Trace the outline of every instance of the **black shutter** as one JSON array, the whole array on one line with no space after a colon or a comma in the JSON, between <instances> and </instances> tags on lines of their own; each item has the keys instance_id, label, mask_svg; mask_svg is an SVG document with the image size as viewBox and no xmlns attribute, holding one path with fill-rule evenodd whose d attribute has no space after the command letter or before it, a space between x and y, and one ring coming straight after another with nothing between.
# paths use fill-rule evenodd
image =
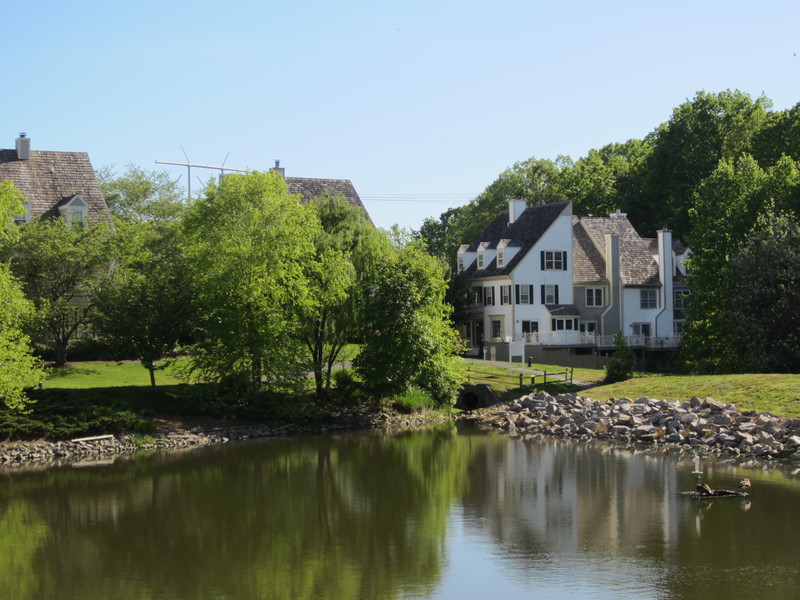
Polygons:
<instances>
[{"instance_id":1,"label":"black shutter","mask_svg":"<svg viewBox=\"0 0 800 600\"><path fill-rule=\"evenodd\" d=\"M559 287L557 284L554 288L555 304L559 304Z\"/></svg>"},{"instance_id":2,"label":"black shutter","mask_svg":"<svg viewBox=\"0 0 800 600\"><path fill-rule=\"evenodd\" d=\"M563 267L563 270L568 270L567 263L567 252L565 251L561 254L563 254L563 259L562 263Z\"/></svg>"},{"instance_id":3,"label":"black shutter","mask_svg":"<svg viewBox=\"0 0 800 600\"><path fill-rule=\"evenodd\" d=\"M519 286L517 283L515 286L515 304L519 304L520 302L520 295Z\"/></svg>"},{"instance_id":4,"label":"black shutter","mask_svg":"<svg viewBox=\"0 0 800 600\"><path fill-rule=\"evenodd\" d=\"M541 285L541 303L544 304L545 304L546 296L545 285Z\"/></svg>"},{"instance_id":5,"label":"black shutter","mask_svg":"<svg viewBox=\"0 0 800 600\"><path fill-rule=\"evenodd\" d=\"M529 302L530 304L534 304L534 288L533 284L529 284Z\"/></svg>"},{"instance_id":6,"label":"black shutter","mask_svg":"<svg viewBox=\"0 0 800 600\"><path fill-rule=\"evenodd\" d=\"M540 268L541 270L545 270L545 253L544 251L540 251Z\"/></svg>"},{"instance_id":7,"label":"black shutter","mask_svg":"<svg viewBox=\"0 0 800 600\"><path fill-rule=\"evenodd\" d=\"M500 286L500 304L501 306L504 304L504 300L503 287L505 286Z\"/></svg>"}]
</instances>

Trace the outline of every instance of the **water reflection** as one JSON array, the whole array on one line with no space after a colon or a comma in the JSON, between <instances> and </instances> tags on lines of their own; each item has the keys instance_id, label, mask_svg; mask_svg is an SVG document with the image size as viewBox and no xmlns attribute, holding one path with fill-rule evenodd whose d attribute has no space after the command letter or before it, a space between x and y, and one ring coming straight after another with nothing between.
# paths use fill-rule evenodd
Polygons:
<instances>
[{"instance_id":1,"label":"water reflection","mask_svg":"<svg viewBox=\"0 0 800 600\"><path fill-rule=\"evenodd\" d=\"M92 468L6 473L0 489L0 596L11 598L164 598L469 598L483 595L515 597L597 597L694 598L714 595L792 597L800 586L800 556L795 549L795 513L800 495L800 484L780 471L764 472L707 460L702 467L714 487L734 487L745 473L753 482L753 498L698 502L679 497L678 491L693 488L691 456L639 453L616 447L551 439L524 441L491 435L465 435L445 426L434 431L392 435L358 434L242 443L199 451L146 457Z\"/></svg>"}]
</instances>

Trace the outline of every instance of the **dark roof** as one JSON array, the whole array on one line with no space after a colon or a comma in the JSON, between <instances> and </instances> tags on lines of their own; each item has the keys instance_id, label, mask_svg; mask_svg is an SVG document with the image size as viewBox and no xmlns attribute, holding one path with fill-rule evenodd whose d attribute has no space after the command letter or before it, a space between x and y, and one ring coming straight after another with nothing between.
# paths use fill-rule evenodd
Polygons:
<instances>
[{"instance_id":1,"label":"dark roof","mask_svg":"<svg viewBox=\"0 0 800 600\"><path fill-rule=\"evenodd\" d=\"M60 217L58 207L70 201L75 195L79 195L88 205L88 216L91 221L97 221L103 218L108 209L104 197L87 153L79 152L31 151L29 160L18 160L16 150L0 149L0 180L13 180L14 185L26 198L30 204L30 217Z\"/></svg>"},{"instance_id":2,"label":"dark roof","mask_svg":"<svg viewBox=\"0 0 800 600\"><path fill-rule=\"evenodd\" d=\"M309 200L320 196L327 193L333 196L339 196L343 198L352 205L363 209L369 219L369 215L353 185L350 180L338 179L304 178L300 177L284 177L290 193L302 195L304 200Z\"/></svg>"},{"instance_id":3,"label":"dark roof","mask_svg":"<svg viewBox=\"0 0 800 600\"><path fill-rule=\"evenodd\" d=\"M496 266L496 259L491 261L484 269L478 270L476 260L464 271L467 278L474 278L505 275L509 274L569 205L569 202L554 203L542 204L526 208L513 223L508 224L509 216L508 210L502 213L484 230L479 239L475 241L469 246L468 251L476 252L481 243L488 243L488 248L495 249L501 240L508 240L508 246L515 246L521 248L501 269Z\"/></svg>"},{"instance_id":4,"label":"dark roof","mask_svg":"<svg viewBox=\"0 0 800 600\"><path fill-rule=\"evenodd\" d=\"M585 217L573 222L573 282L593 282L605 281L605 234L615 234L619 237L620 253L620 274L623 285L659 285L658 266L652 255L647 241L641 238L626 218Z\"/></svg>"},{"instance_id":5,"label":"dark roof","mask_svg":"<svg viewBox=\"0 0 800 600\"><path fill-rule=\"evenodd\" d=\"M570 304L557 304L553 305L545 305L551 316L576 316L580 318L581 314L576 305Z\"/></svg>"}]
</instances>

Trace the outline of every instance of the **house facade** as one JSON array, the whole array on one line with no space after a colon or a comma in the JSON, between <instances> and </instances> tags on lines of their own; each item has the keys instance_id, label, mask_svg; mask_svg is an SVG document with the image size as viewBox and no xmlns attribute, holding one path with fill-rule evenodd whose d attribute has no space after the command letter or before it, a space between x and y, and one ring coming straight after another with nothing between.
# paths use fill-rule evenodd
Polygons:
<instances>
[{"instance_id":1,"label":"house facade","mask_svg":"<svg viewBox=\"0 0 800 600\"><path fill-rule=\"evenodd\" d=\"M650 354L669 351L679 346L683 315L685 261L690 251L672 239L670 230L659 231L656 239L641 239L623 213L617 212L605 218L572 216L571 202L564 202L527 207L524 199L510 200L508 211L499 215L477 240L458 249L458 267L469 284L469 296L460 329L473 354L495 360L530 359L536 362L596 366L612 351L614 333L623 332L630 347Z\"/></svg>"},{"instance_id":2,"label":"house facade","mask_svg":"<svg viewBox=\"0 0 800 600\"><path fill-rule=\"evenodd\" d=\"M15 186L27 199L24 205L24 213L15 217L16 223L24 223L38 217L47 218L63 218L70 223L92 223L107 218L107 205L88 155L84 152L39 151L31 149L31 140L23 133L15 140L15 149L0 149L0 180L12 180Z\"/></svg>"}]
</instances>

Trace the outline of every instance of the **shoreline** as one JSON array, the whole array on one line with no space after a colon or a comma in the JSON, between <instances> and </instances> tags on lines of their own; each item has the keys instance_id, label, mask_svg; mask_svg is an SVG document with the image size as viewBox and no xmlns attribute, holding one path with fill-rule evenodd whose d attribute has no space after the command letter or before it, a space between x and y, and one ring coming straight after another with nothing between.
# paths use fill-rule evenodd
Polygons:
<instances>
[{"instance_id":1,"label":"shoreline","mask_svg":"<svg viewBox=\"0 0 800 600\"><path fill-rule=\"evenodd\" d=\"M159 431L151 435L129 433L100 435L59 441L37 440L0 443L0 471L6 471L26 467L46 468L64 465L97 464L146 451L169 451L196 448L250 439L374 430L411 430L458 420L470 421L487 430L525 439L541 436L552 436L577 440L605 440L655 448L675 448L696 453L774 460L800 461L800 418L783 418L769 413L739 412L734 405L696 397L687 402L669 401L648 398L596 400L575 393L561 394L554 397L542 391L512 401L461 413L426 412L409 414L390 410L377 411L366 409L347 411L334 416L329 423L291 424L275 427L259 424L239 424L216 422L188 425L178 420L162 419Z\"/></svg>"}]
</instances>

